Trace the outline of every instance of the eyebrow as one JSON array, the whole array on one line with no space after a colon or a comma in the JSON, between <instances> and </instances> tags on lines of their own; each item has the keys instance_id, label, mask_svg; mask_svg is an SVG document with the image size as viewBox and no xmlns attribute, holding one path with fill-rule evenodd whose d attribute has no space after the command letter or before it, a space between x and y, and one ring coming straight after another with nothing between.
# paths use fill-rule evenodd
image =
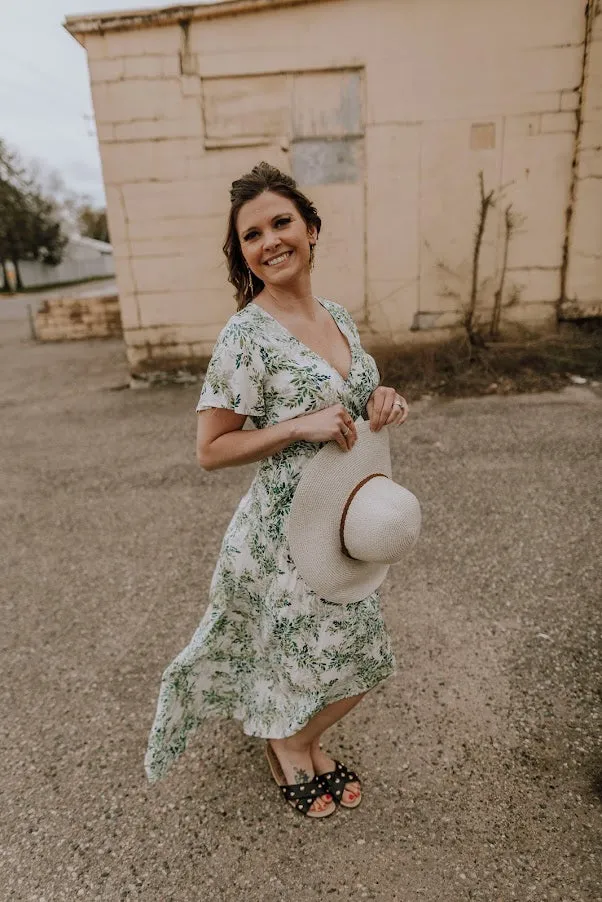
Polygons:
<instances>
[{"instance_id":1,"label":"eyebrow","mask_svg":"<svg viewBox=\"0 0 602 902\"><path fill-rule=\"evenodd\" d=\"M292 211L286 211L277 214L272 217L271 221L272 223L277 220L283 217L288 216L293 216ZM255 225L251 225L241 232L241 234L243 237L249 232L253 230L257 230L259 228Z\"/></svg>"}]
</instances>

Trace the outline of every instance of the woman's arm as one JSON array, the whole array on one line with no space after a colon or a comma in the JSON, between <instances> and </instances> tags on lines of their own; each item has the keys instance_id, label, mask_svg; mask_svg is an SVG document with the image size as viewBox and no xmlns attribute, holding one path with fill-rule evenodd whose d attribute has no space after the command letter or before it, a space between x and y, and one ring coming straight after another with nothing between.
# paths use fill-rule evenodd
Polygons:
<instances>
[{"instance_id":1,"label":"woman's arm","mask_svg":"<svg viewBox=\"0 0 602 902\"><path fill-rule=\"evenodd\" d=\"M298 439L296 433L295 420L286 421L263 429L243 430L243 425L247 417L226 409L210 408L199 413L197 421L197 459L203 469L209 470L255 462L276 453Z\"/></svg>"},{"instance_id":2,"label":"woman's arm","mask_svg":"<svg viewBox=\"0 0 602 902\"><path fill-rule=\"evenodd\" d=\"M358 438L352 417L340 403L311 414L303 415L262 429L242 430L246 417L228 409L212 408L201 411L198 415L197 426L197 459L203 469L210 470L256 462L271 456L297 441L323 442L333 440L344 450L349 450Z\"/></svg>"}]
</instances>

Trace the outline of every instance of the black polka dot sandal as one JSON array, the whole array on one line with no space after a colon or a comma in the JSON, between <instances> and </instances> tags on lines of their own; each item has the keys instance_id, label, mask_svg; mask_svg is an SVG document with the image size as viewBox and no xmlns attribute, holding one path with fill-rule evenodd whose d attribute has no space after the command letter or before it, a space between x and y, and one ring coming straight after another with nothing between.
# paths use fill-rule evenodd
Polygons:
<instances>
[{"instance_id":1,"label":"black polka dot sandal","mask_svg":"<svg viewBox=\"0 0 602 902\"><path fill-rule=\"evenodd\" d=\"M361 795L352 802L346 802L343 798L343 793L347 784L355 782L360 783L359 776L339 762L335 760L335 770L319 775L320 779L324 781L337 806L340 805L346 808L355 808L361 803L362 797Z\"/></svg>"},{"instance_id":2,"label":"black polka dot sandal","mask_svg":"<svg viewBox=\"0 0 602 902\"><path fill-rule=\"evenodd\" d=\"M317 812L309 810L314 801L330 793L322 777L315 776L305 784L287 784L280 762L269 742L266 743L266 754L273 778L280 788L283 796L288 803L300 813L311 818L321 818L329 816L336 811L337 806L332 799L329 805L321 811Z\"/></svg>"}]
</instances>

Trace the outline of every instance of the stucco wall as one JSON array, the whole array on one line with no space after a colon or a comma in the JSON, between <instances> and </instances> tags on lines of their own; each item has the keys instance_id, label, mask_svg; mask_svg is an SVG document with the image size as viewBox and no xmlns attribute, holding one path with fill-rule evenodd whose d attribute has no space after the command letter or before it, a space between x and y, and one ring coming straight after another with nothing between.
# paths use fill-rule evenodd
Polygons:
<instances>
[{"instance_id":1,"label":"stucco wall","mask_svg":"<svg viewBox=\"0 0 602 902\"><path fill-rule=\"evenodd\" d=\"M369 344L394 344L439 335L459 322L470 292L474 235L479 211L479 170L498 201L487 220L480 263L480 316L486 319L501 273L504 209L510 203L521 224L510 244L502 321L506 328L515 321L543 327L555 322L560 298L568 208L572 201L576 253L567 261L569 292L599 297L599 263L583 256L601 245L601 204L572 183L585 25L584 0L404 0L329 0L193 22L186 28L173 25L85 36L128 354L133 370L191 364L209 353L217 332L235 308L221 252L231 181L263 158L298 176L324 218L313 289L349 306ZM592 153L580 156L580 167L599 167L600 26L596 22L586 134ZM348 118L352 78L359 79L359 124ZM339 141L342 181L332 181L332 145Z\"/></svg>"}]
</instances>

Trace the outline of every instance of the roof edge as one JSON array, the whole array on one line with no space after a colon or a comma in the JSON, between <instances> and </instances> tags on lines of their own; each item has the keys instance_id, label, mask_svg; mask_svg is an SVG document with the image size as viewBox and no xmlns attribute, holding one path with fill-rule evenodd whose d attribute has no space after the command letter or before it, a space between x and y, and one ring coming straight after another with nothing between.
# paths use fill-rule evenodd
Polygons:
<instances>
[{"instance_id":1,"label":"roof edge","mask_svg":"<svg viewBox=\"0 0 602 902\"><path fill-rule=\"evenodd\" d=\"M279 8L318 3L325 0L224 0L207 4L189 4L80 15L75 14L66 16L63 25L68 32L82 43L80 39L90 34L102 34L112 31L122 31L157 26L179 25L183 22L244 14Z\"/></svg>"}]
</instances>

